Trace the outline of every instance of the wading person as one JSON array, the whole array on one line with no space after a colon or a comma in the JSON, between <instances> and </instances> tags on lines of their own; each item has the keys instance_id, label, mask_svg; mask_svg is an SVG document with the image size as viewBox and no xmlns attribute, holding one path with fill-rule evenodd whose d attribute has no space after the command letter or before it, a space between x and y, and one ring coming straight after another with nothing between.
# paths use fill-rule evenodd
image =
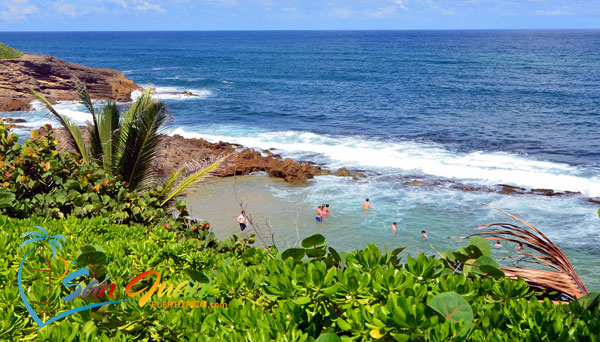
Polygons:
<instances>
[{"instance_id":1,"label":"wading person","mask_svg":"<svg viewBox=\"0 0 600 342\"><path fill-rule=\"evenodd\" d=\"M238 216L237 221L239 224L241 231L244 231L246 228L247 224L249 224L248 220L246 216L245 211L241 211L241 214Z\"/></svg>"},{"instance_id":2,"label":"wading person","mask_svg":"<svg viewBox=\"0 0 600 342\"><path fill-rule=\"evenodd\" d=\"M322 210L322 206L317 206L316 211L316 221L318 222L322 222L322 214L323 214Z\"/></svg>"},{"instance_id":3,"label":"wading person","mask_svg":"<svg viewBox=\"0 0 600 342\"><path fill-rule=\"evenodd\" d=\"M366 202L363 202L362 207L364 210L368 210L372 207L370 202L368 198L364 201Z\"/></svg>"}]
</instances>

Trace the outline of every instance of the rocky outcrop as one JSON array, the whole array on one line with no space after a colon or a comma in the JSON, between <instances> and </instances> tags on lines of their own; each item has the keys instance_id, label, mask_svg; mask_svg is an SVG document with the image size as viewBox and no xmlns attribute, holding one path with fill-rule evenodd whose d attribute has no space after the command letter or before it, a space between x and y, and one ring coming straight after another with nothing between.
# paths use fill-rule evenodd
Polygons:
<instances>
[{"instance_id":1,"label":"rocky outcrop","mask_svg":"<svg viewBox=\"0 0 600 342\"><path fill-rule=\"evenodd\" d=\"M298 162L288 158L283 160L276 155L264 155L253 149L246 149L239 145L222 142L216 143L211 143L201 139L187 139L175 134L175 136L165 136L156 163L160 174L167 175L173 170L180 168L187 162L197 162L217 156L231 155L228 159L223 163L217 173L221 176L246 175L254 172L261 171L268 173L271 177L282 178L288 182L295 184L301 184L317 175L329 172L309 163Z\"/></svg>"},{"instance_id":2,"label":"rocky outcrop","mask_svg":"<svg viewBox=\"0 0 600 342\"><path fill-rule=\"evenodd\" d=\"M5 112L12 111L30 110L30 103L32 99L28 92L28 88L32 88L48 98L51 103L63 100L79 100L71 78L76 77L85 82L92 99L111 99L121 101L131 101L130 93L139 88L134 82L126 78L123 73L112 69L86 67L78 64L66 62L60 59L47 55L25 54L21 58L0 60L0 110Z\"/></svg>"}]
</instances>

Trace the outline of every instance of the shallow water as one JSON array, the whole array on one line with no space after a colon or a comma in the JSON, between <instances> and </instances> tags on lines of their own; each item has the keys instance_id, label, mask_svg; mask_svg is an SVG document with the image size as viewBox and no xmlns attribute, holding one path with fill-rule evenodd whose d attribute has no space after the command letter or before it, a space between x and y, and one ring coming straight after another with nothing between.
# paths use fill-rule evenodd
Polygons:
<instances>
[{"instance_id":1,"label":"shallow water","mask_svg":"<svg viewBox=\"0 0 600 342\"><path fill-rule=\"evenodd\" d=\"M521 196L466 192L444 189L401 186L394 188L385 188L386 181L376 192L372 192L374 180L355 180L330 176L319 177L305 186L295 186L263 175L209 180L187 199L191 215L211 222L214 231L219 238L225 238L235 234L242 235L236 220L242 204L264 238L270 241L272 231L277 246L283 249L296 246L299 234L301 239L316 233L324 235L329 245L339 250L350 251L362 248L368 243L374 243L381 248L407 247L405 252L414 255L421 252L431 255L435 254L434 249L443 252L449 248L454 249L463 244L458 238L468 235L479 225L499 222L518 223L503 214L477 203L479 201L503 208L531 223L547 235L564 251L587 286L593 289L600 289L600 276L596 271L597 265L595 261L600 252L598 245L598 230L574 231L571 226L583 220L593 220L590 214L593 208L575 210L565 215L555 210L557 201L541 196ZM317 223L314 218L316 204L329 204L334 214L322 223ZM506 244L502 249L494 249L493 256L498 259L513 255L516 245ZM360 207L367 193L374 208L367 213ZM390 229L390 224L396 220L400 229L395 236ZM420 230L426 230L429 237L426 241L420 234ZM569 200L565 200L564 206L570 207ZM556 226L555 222L561 222L561 226ZM257 245L263 245L257 238ZM522 213L535 213L528 216Z\"/></svg>"}]
</instances>

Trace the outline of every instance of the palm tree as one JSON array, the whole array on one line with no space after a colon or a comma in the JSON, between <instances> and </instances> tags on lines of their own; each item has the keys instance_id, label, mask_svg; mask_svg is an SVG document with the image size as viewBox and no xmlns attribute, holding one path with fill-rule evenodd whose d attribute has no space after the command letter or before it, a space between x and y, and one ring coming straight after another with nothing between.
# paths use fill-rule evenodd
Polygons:
<instances>
[{"instance_id":1,"label":"palm tree","mask_svg":"<svg viewBox=\"0 0 600 342\"><path fill-rule=\"evenodd\" d=\"M67 132L67 142L82 158L85 163L96 161L100 162L105 170L113 175L121 176L130 190L140 190L147 189L156 179L152 166L154 160L158 153L162 136L159 131L166 124L168 117L166 107L162 102L152 100L152 89L148 89L122 113L114 101L109 101L101 111L95 110L85 84L78 79L74 79L75 87L84 105L91 114L93 121L88 123L88 129L90 133L89 145L85 143L81 129L67 117L58 113L44 96L30 88L30 93L43 102L52 115L56 118ZM193 174L182 180L183 168L172 174L168 179L162 195L164 205L191 185L212 174L222 160L222 158L208 167Z\"/></svg>"},{"instance_id":2,"label":"palm tree","mask_svg":"<svg viewBox=\"0 0 600 342\"><path fill-rule=\"evenodd\" d=\"M39 317L34 311L26 297L25 294L22 283L22 269L25 261L29 254L39 246L49 245L53 254L53 261L56 257L56 248L62 251L62 246L59 240L67 241L63 235L57 235L49 236L46 230L40 226L33 226L42 232L28 232L22 236L24 237L33 236L33 237L23 242L19 247L19 249L30 244L34 244L28 251L23 258L18 269L18 286L21 298L26 308L38 326L42 327L44 324Z\"/></svg>"}]
</instances>

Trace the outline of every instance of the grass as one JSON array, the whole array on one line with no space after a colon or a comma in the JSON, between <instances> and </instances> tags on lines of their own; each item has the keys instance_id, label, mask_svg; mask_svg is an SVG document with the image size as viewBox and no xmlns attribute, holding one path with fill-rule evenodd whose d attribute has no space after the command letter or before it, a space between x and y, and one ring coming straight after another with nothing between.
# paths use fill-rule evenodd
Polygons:
<instances>
[{"instance_id":1,"label":"grass","mask_svg":"<svg viewBox=\"0 0 600 342\"><path fill-rule=\"evenodd\" d=\"M12 48L2 43L0 43L0 59L17 59L22 57L23 53L22 52Z\"/></svg>"}]
</instances>

